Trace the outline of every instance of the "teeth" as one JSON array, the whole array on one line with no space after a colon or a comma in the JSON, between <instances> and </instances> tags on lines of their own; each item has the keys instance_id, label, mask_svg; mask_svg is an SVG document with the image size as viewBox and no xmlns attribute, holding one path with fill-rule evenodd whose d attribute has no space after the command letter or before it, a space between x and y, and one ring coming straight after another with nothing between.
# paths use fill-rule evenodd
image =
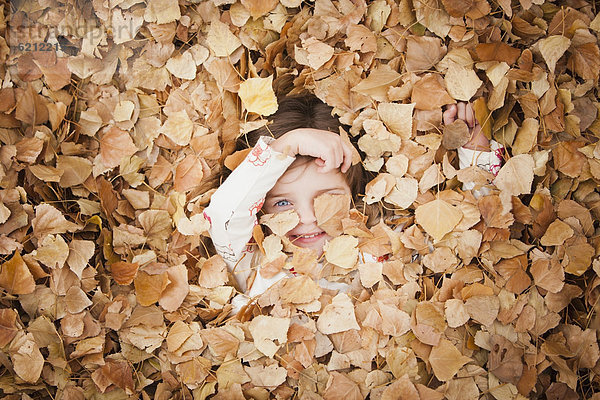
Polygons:
<instances>
[{"instance_id":1,"label":"teeth","mask_svg":"<svg viewBox=\"0 0 600 400\"><path fill-rule=\"evenodd\" d=\"M299 235L299 237L306 238L310 238L320 235L320 233L314 233L316 234L308 235Z\"/></svg>"}]
</instances>

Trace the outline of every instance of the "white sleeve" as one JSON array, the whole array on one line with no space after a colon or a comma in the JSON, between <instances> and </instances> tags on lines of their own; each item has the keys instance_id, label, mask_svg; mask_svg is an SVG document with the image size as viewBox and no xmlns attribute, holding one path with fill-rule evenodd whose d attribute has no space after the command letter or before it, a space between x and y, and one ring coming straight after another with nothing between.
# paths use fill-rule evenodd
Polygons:
<instances>
[{"instance_id":1,"label":"white sleeve","mask_svg":"<svg viewBox=\"0 0 600 400\"><path fill-rule=\"evenodd\" d=\"M257 222L256 214L262 207L266 194L275 184L279 178L288 168L295 158L276 152L267 144L274 139L268 137L261 137L255 146L240 164L219 187L212 196L208 207L204 210L204 214L210 223L209 233L216 250L224 259L230 271L236 269L235 278L241 289L246 291L246 280L250 272L249 267L244 271L239 271L237 264L244 257L243 264L248 266L253 254L248 254L247 245L252 235L252 231Z\"/></svg>"},{"instance_id":2,"label":"white sleeve","mask_svg":"<svg viewBox=\"0 0 600 400\"><path fill-rule=\"evenodd\" d=\"M490 152L473 150L462 147L458 148L459 168L461 169L476 165L485 170L490 172L494 175L497 175L502 165L503 157L504 147L497 142L493 140L490 143ZM474 183L470 182L463 183L463 190L470 190L474 188Z\"/></svg>"}]
</instances>

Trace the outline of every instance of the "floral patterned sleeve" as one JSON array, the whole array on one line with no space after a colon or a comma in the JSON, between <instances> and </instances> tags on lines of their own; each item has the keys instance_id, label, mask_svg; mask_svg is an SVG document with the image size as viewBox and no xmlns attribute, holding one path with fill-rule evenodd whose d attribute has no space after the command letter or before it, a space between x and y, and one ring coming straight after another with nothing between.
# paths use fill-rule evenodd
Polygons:
<instances>
[{"instance_id":1,"label":"floral patterned sleeve","mask_svg":"<svg viewBox=\"0 0 600 400\"><path fill-rule=\"evenodd\" d=\"M257 223L256 214L262 207L266 194L275 184L279 178L288 168L295 158L276 152L268 145L273 139L269 137L261 137L257 143L247 156L222 184L212 196L209 206L204 210L204 215L211 224L209 233L217 251L224 259L242 291L246 291L246 280L250 273L250 261L252 257L252 249L247 245L251 238L253 228Z\"/></svg>"}]
</instances>

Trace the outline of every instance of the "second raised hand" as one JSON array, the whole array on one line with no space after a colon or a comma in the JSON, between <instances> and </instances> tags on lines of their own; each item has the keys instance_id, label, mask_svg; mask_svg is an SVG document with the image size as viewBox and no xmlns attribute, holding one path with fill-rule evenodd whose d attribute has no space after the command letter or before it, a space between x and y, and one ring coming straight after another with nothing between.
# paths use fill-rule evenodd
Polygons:
<instances>
[{"instance_id":1,"label":"second raised hand","mask_svg":"<svg viewBox=\"0 0 600 400\"><path fill-rule=\"evenodd\" d=\"M445 125L450 124L459 119L464 121L468 126L470 134L470 139L463 147L468 149L482 151L489 151L489 141L483 132L480 125L477 120L471 103L460 102L457 104L452 104L447 107L443 114L443 120Z\"/></svg>"}]
</instances>

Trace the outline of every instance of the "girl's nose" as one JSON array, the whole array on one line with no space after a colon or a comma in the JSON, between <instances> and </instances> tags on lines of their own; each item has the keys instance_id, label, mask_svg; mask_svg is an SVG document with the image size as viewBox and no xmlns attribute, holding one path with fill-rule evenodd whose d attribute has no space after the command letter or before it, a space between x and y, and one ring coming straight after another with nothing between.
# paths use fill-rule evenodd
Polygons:
<instances>
[{"instance_id":1,"label":"girl's nose","mask_svg":"<svg viewBox=\"0 0 600 400\"><path fill-rule=\"evenodd\" d=\"M299 216L300 222L301 223L305 225L311 224L316 222L316 217L314 211L313 205L311 204L304 204L306 205L302 205L302 207L296 208L296 212L297 212Z\"/></svg>"}]
</instances>

